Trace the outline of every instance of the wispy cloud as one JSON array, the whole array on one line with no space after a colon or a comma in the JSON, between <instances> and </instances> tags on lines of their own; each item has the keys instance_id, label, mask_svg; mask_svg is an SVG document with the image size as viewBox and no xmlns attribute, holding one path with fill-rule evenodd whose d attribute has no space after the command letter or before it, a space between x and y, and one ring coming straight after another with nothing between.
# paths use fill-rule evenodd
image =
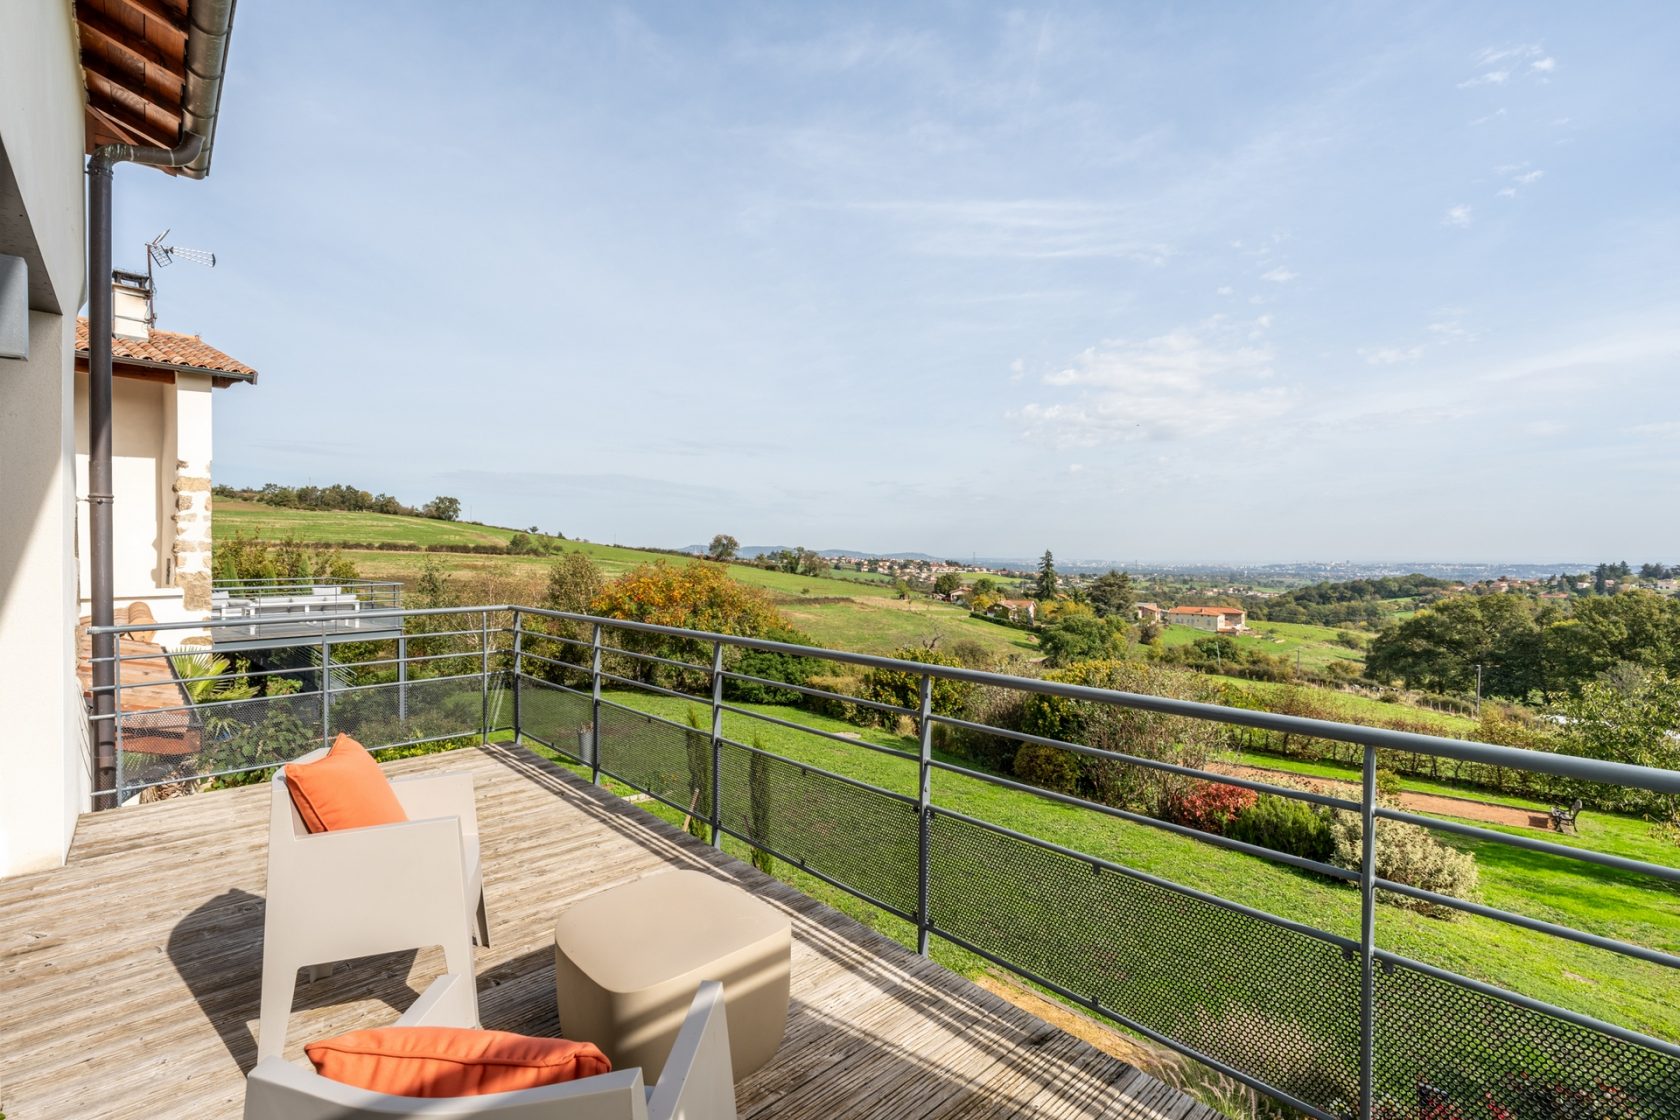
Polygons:
<instances>
[{"instance_id":1,"label":"wispy cloud","mask_svg":"<svg viewBox=\"0 0 1680 1120\"><path fill-rule=\"evenodd\" d=\"M1512 73L1504 68L1488 71L1474 77L1458 83L1458 88L1463 89L1486 85L1502 85L1508 81Z\"/></svg>"},{"instance_id":2,"label":"wispy cloud","mask_svg":"<svg viewBox=\"0 0 1680 1120\"><path fill-rule=\"evenodd\" d=\"M1028 435L1065 447L1084 447L1138 440L1173 440L1214 436L1242 425L1277 417L1292 407L1292 392L1271 382L1273 354L1269 347L1234 343L1219 334L1182 329L1142 341L1110 340L1079 354L1070 366L1042 378L1048 388L1071 391L1071 399L1029 403L1010 415L1024 426Z\"/></svg>"},{"instance_id":3,"label":"wispy cloud","mask_svg":"<svg viewBox=\"0 0 1680 1120\"><path fill-rule=\"evenodd\" d=\"M1298 278L1299 274L1285 267L1279 266L1262 274L1261 279L1274 283L1282 284L1290 282Z\"/></svg>"},{"instance_id":4,"label":"wispy cloud","mask_svg":"<svg viewBox=\"0 0 1680 1120\"><path fill-rule=\"evenodd\" d=\"M1473 64L1479 73L1457 84L1459 89L1466 89L1484 86L1502 86L1519 76L1527 76L1542 79L1556 69L1556 60L1538 43L1524 43L1484 49L1476 55Z\"/></svg>"},{"instance_id":5,"label":"wispy cloud","mask_svg":"<svg viewBox=\"0 0 1680 1120\"><path fill-rule=\"evenodd\" d=\"M1461 228L1468 228L1473 223L1472 208L1469 204L1457 204L1448 209L1442 220L1442 224L1452 227Z\"/></svg>"},{"instance_id":6,"label":"wispy cloud","mask_svg":"<svg viewBox=\"0 0 1680 1120\"><path fill-rule=\"evenodd\" d=\"M1477 127L1505 117L1508 115L1507 109L1501 107L1490 113L1469 122L1472 127Z\"/></svg>"},{"instance_id":7,"label":"wispy cloud","mask_svg":"<svg viewBox=\"0 0 1680 1120\"><path fill-rule=\"evenodd\" d=\"M916 249L937 256L1014 258L1044 260L1091 258L1116 258L1157 266L1174 256L1174 247L1159 236L1150 218L1131 207L1082 200L1030 199L999 200L971 199L859 203L846 207L854 211L876 213L902 220L911 230Z\"/></svg>"},{"instance_id":8,"label":"wispy cloud","mask_svg":"<svg viewBox=\"0 0 1680 1120\"><path fill-rule=\"evenodd\" d=\"M1357 352L1368 364L1382 366L1408 363L1416 361L1423 353L1423 346L1413 346L1409 347L1392 347L1362 348Z\"/></svg>"}]
</instances>

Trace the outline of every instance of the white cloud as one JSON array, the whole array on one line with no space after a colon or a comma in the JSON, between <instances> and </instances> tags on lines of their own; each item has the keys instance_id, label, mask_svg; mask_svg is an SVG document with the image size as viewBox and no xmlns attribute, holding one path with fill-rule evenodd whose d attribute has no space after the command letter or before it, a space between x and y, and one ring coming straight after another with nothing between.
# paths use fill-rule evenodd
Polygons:
<instances>
[{"instance_id":1,"label":"white cloud","mask_svg":"<svg viewBox=\"0 0 1680 1120\"><path fill-rule=\"evenodd\" d=\"M1556 66L1556 62L1554 58L1548 56L1537 60L1531 63L1530 69L1535 72L1546 73L1552 72Z\"/></svg>"},{"instance_id":2,"label":"white cloud","mask_svg":"<svg viewBox=\"0 0 1680 1120\"><path fill-rule=\"evenodd\" d=\"M1502 107L1493 112L1473 120L1469 122L1472 127L1480 126L1504 117L1508 115L1507 110Z\"/></svg>"},{"instance_id":3,"label":"white cloud","mask_svg":"<svg viewBox=\"0 0 1680 1120\"><path fill-rule=\"evenodd\" d=\"M1010 363L1010 380L1017 383L1023 379L1025 366L1023 359L1018 358Z\"/></svg>"},{"instance_id":4,"label":"white cloud","mask_svg":"<svg viewBox=\"0 0 1680 1120\"><path fill-rule=\"evenodd\" d=\"M1273 316L1270 314L1265 314L1258 317L1254 320L1254 325L1261 329L1269 329L1273 322Z\"/></svg>"},{"instance_id":5,"label":"white cloud","mask_svg":"<svg viewBox=\"0 0 1680 1120\"><path fill-rule=\"evenodd\" d=\"M1442 220L1444 225L1459 228L1469 227L1472 223L1472 207L1467 204L1458 204L1449 208Z\"/></svg>"},{"instance_id":6,"label":"white cloud","mask_svg":"<svg viewBox=\"0 0 1680 1120\"><path fill-rule=\"evenodd\" d=\"M1458 88L1463 89L1486 85L1502 85L1509 80L1511 74L1509 70L1500 69L1489 71L1476 77L1458 83Z\"/></svg>"},{"instance_id":7,"label":"white cloud","mask_svg":"<svg viewBox=\"0 0 1680 1120\"><path fill-rule=\"evenodd\" d=\"M1280 266L1262 274L1261 279L1275 283L1287 283L1298 278L1299 274L1284 267Z\"/></svg>"},{"instance_id":8,"label":"white cloud","mask_svg":"<svg viewBox=\"0 0 1680 1120\"><path fill-rule=\"evenodd\" d=\"M1520 184L1526 185L1537 181L1545 175L1543 171L1538 169L1515 176L1515 181Z\"/></svg>"},{"instance_id":9,"label":"white cloud","mask_svg":"<svg viewBox=\"0 0 1680 1120\"><path fill-rule=\"evenodd\" d=\"M1496 192L1496 197L1505 198L1514 198L1518 192L1513 188L1503 188Z\"/></svg>"},{"instance_id":10,"label":"white cloud","mask_svg":"<svg viewBox=\"0 0 1680 1120\"><path fill-rule=\"evenodd\" d=\"M1417 360L1423 352L1423 346L1414 346L1406 348L1394 347L1362 348L1357 351L1369 365L1390 365L1407 363Z\"/></svg>"},{"instance_id":11,"label":"white cloud","mask_svg":"<svg viewBox=\"0 0 1680 1120\"><path fill-rule=\"evenodd\" d=\"M1223 296L1229 296L1234 294L1234 288L1228 285L1223 285L1217 289L1216 294Z\"/></svg>"},{"instance_id":12,"label":"white cloud","mask_svg":"<svg viewBox=\"0 0 1680 1120\"><path fill-rule=\"evenodd\" d=\"M1069 367L1043 377L1046 387L1071 391L1066 399L1026 404L1011 416L1024 424L1028 435L1063 446L1086 446L1142 440L1172 440L1210 436L1281 415L1293 405L1290 390L1266 383L1273 377L1272 350L1180 330L1140 342L1112 339L1079 354Z\"/></svg>"}]
</instances>

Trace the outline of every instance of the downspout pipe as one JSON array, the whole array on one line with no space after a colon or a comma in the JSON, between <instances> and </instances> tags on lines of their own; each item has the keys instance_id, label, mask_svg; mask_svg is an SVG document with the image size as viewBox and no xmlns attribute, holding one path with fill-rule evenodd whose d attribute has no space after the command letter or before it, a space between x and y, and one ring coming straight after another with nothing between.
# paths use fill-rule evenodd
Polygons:
<instances>
[{"instance_id":1,"label":"downspout pipe","mask_svg":"<svg viewBox=\"0 0 1680 1120\"><path fill-rule=\"evenodd\" d=\"M89 455L88 479L91 622L94 627L110 627L114 621L112 440L113 382L112 204L114 165L120 161L180 168L195 159L203 148L203 136L189 134L173 149L114 144L97 147L88 162ZM116 788L116 684L120 670L115 658L119 643L114 635L95 632L90 646L94 717L93 732L96 772L94 808L115 808L120 796Z\"/></svg>"},{"instance_id":2,"label":"downspout pipe","mask_svg":"<svg viewBox=\"0 0 1680 1120\"><path fill-rule=\"evenodd\" d=\"M113 144L97 147L88 160L89 410L89 541L91 618L95 628L114 623L112 496L112 195L114 166L121 162L175 168L188 178L203 178L209 170L210 146L218 114L236 0L189 0L182 132L174 148ZM91 648L94 713L95 809L118 805L115 714L119 667L115 659L119 646L114 636L95 632Z\"/></svg>"}]
</instances>

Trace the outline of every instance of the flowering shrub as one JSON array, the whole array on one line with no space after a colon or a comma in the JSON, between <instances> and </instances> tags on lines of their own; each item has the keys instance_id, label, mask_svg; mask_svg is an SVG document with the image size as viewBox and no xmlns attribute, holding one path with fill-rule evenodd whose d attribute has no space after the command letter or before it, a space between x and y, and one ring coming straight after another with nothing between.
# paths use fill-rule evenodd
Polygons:
<instances>
[{"instance_id":1,"label":"flowering shrub","mask_svg":"<svg viewBox=\"0 0 1680 1120\"><path fill-rule=\"evenodd\" d=\"M1376 869L1379 877L1453 897L1468 899L1474 895L1479 878L1474 856L1443 843L1423 827L1399 821L1382 820L1378 823ZM1330 862L1355 871L1361 866L1363 825L1359 814L1337 809L1332 813L1331 832L1334 846ZM1462 912L1447 906L1383 890L1378 894L1384 901L1434 917L1455 920Z\"/></svg>"}]
</instances>

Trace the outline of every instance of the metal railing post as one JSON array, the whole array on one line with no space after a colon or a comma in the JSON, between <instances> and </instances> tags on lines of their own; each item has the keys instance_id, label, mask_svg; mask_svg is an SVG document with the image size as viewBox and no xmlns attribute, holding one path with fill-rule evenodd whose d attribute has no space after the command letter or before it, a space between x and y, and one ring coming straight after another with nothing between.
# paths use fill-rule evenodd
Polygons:
<instances>
[{"instance_id":1,"label":"metal railing post","mask_svg":"<svg viewBox=\"0 0 1680 1120\"><path fill-rule=\"evenodd\" d=\"M721 847L721 806L720 785L721 781L723 677L723 646L721 642L714 642L712 670L711 723L711 789L710 816L711 842L714 847Z\"/></svg>"},{"instance_id":2,"label":"metal railing post","mask_svg":"<svg viewBox=\"0 0 1680 1120\"><path fill-rule=\"evenodd\" d=\"M408 713L408 664L406 622L406 617L402 622L404 629L397 638L397 649L398 711L399 721L406 725ZM406 727L403 732L406 736Z\"/></svg>"},{"instance_id":3,"label":"metal railing post","mask_svg":"<svg viewBox=\"0 0 1680 1120\"><path fill-rule=\"evenodd\" d=\"M1377 749L1367 744L1364 749L1361 814L1363 839L1360 874L1361 906L1360 1067L1360 1120L1371 1120L1374 1107L1374 1063L1375 1029L1374 1017L1376 870L1376 799Z\"/></svg>"},{"instance_id":4,"label":"metal railing post","mask_svg":"<svg viewBox=\"0 0 1680 1120\"><path fill-rule=\"evenodd\" d=\"M322 746L329 746L331 741L330 732L330 650L327 623L323 620L323 626L320 655L321 659L320 678L322 734Z\"/></svg>"},{"instance_id":5,"label":"metal railing post","mask_svg":"<svg viewBox=\"0 0 1680 1120\"><path fill-rule=\"evenodd\" d=\"M918 839L917 920L917 952L925 957L928 952L930 922L929 909L931 817L932 689L932 675L924 672L920 680L919 719L920 740L919 759L918 804L919 835Z\"/></svg>"},{"instance_id":6,"label":"metal railing post","mask_svg":"<svg viewBox=\"0 0 1680 1120\"><path fill-rule=\"evenodd\" d=\"M113 677L114 690L111 708L111 718L114 724L113 768L113 787L110 807L120 807L123 800L122 796L124 773L122 698L123 686L121 676L121 634L112 645L113 655L116 659Z\"/></svg>"},{"instance_id":7,"label":"metal railing post","mask_svg":"<svg viewBox=\"0 0 1680 1120\"><path fill-rule=\"evenodd\" d=\"M488 610L481 610L481 743L487 745L489 741L490 728L489 699L489 641Z\"/></svg>"},{"instance_id":8,"label":"metal railing post","mask_svg":"<svg viewBox=\"0 0 1680 1120\"><path fill-rule=\"evenodd\" d=\"M521 677L522 673L522 612L515 607L513 614L513 650L512 671L513 727L516 745L522 745Z\"/></svg>"},{"instance_id":9,"label":"metal railing post","mask_svg":"<svg viewBox=\"0 0 1680 1120\"><path fill-rule=\"evenodd\" d=\"M591 706L590 763L593 783L599 785L601 781L600 761L602 732L601 723L602 626L598 623L593 625L591 683Z\"/></svg>"}]
</instances>

